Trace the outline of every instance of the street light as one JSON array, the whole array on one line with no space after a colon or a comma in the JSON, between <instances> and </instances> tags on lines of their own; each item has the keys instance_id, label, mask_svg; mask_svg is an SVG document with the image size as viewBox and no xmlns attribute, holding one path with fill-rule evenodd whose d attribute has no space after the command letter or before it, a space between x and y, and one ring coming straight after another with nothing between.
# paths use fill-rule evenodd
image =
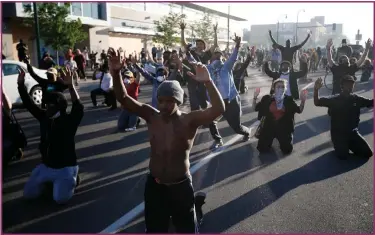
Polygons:
<instances>
[{"instance_id":1,"label":"street light","mask_svg":"<svg viewBox=\"0 0 375 235\"><path fill-rule=\"evenodd\" d=\"M297 41L298 35L297 31L298 29L299 16L300 12L305 12L305 10L304 9L300 9L299 11L298 9L297 16L296 26L295 35L295 44L297 44L298 40Z\"/></svg>"},{"instance_id":2,"label":"street light","mask_svg":"<svg viewBox=\"0 0 375 235\"><path fill-rule=\"evenodd\" d=\"M279 32L279 21L281 17L285 17L286 20L287 18L287 14L283 14L278 17L277 26L277 40L276 40L278 44Z\"/></svg>"}]
</instances>

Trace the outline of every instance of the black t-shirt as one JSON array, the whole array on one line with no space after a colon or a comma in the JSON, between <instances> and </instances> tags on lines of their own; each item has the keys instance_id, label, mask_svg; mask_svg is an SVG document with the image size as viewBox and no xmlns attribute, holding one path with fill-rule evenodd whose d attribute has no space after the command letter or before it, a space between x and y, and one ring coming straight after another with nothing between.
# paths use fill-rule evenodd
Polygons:
<instances>
[{"instance_id":1,"label":"black t-shirt","mask_svg":"<svg viewBox=\"0 0 375 235\"><path fill-rule=\"evenodd\" d=\"M340 90L341 79L343 76L348 75L355 76L355 74L360 68L356 65L358 64L353 64L349 66L346 66L336 65L335 64L330 68L333 75L333 88L334 94L337 93L339 93L341 89Z\"/></svg>"},{"instance_id":2,"label":"black t-shirt","mask_svg":"<svg viewBox=\"0 0 375 235\"><path fill-rule=\"evenodd\" d=\"M373 99L369 99L355 94L351 94L347 96L340 94L338 94L333 96L320 98L317 106L326 107L330 109L331 123L331 131L341 133L347 133L357 129L360 121L360 109L365 107L369 108L373 107Z\"/></svg>"}]
</instances>

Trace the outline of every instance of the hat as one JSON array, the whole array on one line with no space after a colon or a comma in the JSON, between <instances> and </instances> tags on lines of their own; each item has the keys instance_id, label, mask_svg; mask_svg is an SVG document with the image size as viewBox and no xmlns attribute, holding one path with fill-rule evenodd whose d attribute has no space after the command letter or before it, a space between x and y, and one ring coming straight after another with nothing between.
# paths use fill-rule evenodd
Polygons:
<instances>
[{"instance_id":1,"label":"hat","mask_svg":"<svg viewBox=\"0 0 375 235\"><path fill-rule=\"evenodd\" d=\"M130 71L126 71L124 74L124 76L131 78L135 77L134 76L134 74Z\"/></svg>"},{"instance_id":2,"label":"hat","mask_svg":"<svg viewBox=\"0 0 375 235\"><path fill-rule=\"evenodd\" d=\"M288 64L289 67L291 67L291 63L288 61L285 60L281 62L280 65L281 67L282 65L283 64Z\"/></svg>"},{"instance_id":3,"label":"hat","mask_svg":"<svg viewBox=\"0 0 375 235\"><path fill-rule=\"evenodd\" d=\"M214 51L214 53L218 53L223 54L223 53L220 49L219 47L216 47Z\"/></svg>"},{"instance_id":4,"label":"hat","mask_svg":"<svg viewBox=\"0 0 375 235\"><path fill-rule=\"evenodd\" d=\"M179 82L174 80L166 80L160 84L157 90L157 97L161 96L172 97L176 100L178 105L181 105L183 102L183 98L184 92L182 88L181 87Z\"/></svg>"},{"instance_id":5,"label":"hat","mask_svg":"<svg viewBox=\"0 0 375 235\"><path fill-rule=\"evenodd\" d=\"M344 75L341 80L343 82L348 81L355 82L355 80L353 76L349 75Z\"/></svg>"},{"instance_id":6,"label":"hat","mask_svg":"<svg viewBox=\"0 0 375 235\"><path fill-rule=\"evenodd\" d=\"M342 44L346 44L347 43L346 39L342 39Z\"/></svg>"},{"instance_id":7,"label":"hat","mask_svg":"<svg viewBox=\"0 0 375 235\"><path fill-rule=\"evenodd\" d=\"M54 68L49 68L46 73L49 73L54 75L57 76L58 74L57 70Z\"/></svg>"}]
</instances>

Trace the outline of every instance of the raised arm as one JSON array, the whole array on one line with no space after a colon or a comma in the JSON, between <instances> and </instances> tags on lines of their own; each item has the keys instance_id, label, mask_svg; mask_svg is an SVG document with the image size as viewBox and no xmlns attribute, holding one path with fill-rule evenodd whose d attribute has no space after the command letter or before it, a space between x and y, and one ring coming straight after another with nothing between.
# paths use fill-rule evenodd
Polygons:
<instances>
[{"instance_id":1,"label":"raised arm","mask_svg":"<svg viewBox=\"0 0 375 235\"><path fill-rule=\"evenodd\" d=\"M200 63L194 65L196 73L195 75L188 71L189 76L199 82L204 83L207 89L212 106L204 110L193 111L188 114L189 122L192 127L197 128L200 126L209 124L219 117L225 111L225 107L224 102L219 92L210 77L207 67Z\"/></svg>"},{"instance_id":2,"label":"raised arm","mask_svg":"<svg viewBox=\"0 0 375 235\"><path fill-rule=\"evenodd\" d=\"M241 74L245 72L250 63L252 59L251 53L250 50L245 61L241 66L239 70L238 69L238 74Z\"/></svg>"},{"instance_id":3,"label":"raised arm","mask_svg":"<svg viewBox=\"0 0 375 235\"><path fill-rule=\"evenodd\" d=\"M27 58L23 61L26 63L28 72L29 72L30 76L42 86L47 86L48 82L48 80L46 79L44 79L38 76L34 71L31 65L30 64L28 59Z\"/></svg>"},{"instance_id":4,"label":"raised arm","mask_svg":"<svg viewBox=\"0 0 375 235\"><path fill-rule=\"evenodd\" d=\"M72 108L70 114L73 126L71 126L72 129L75 133L84 115L84 107L80 100L80 98L76 89L75 88L73 80L73 71L67 68L66 71L62 71L62 77L64 80L65 84L67 84L71 98L72 104Z\"/></svg>"},{"instance_id":5,"label":"raised arm","mask_svg":"<svg viewBox=\"0 0 375 235\"><path fill-rule=\"evenodd\" d=\"M322 79L321 77L316 80L314 88L314 105L318 107L328 107L328 109L331 105L331 102L332 98L326 98L324 97L320 98L319 95L319 90L323 85Z\"/></svg>"},{"instance_id":6,"label":"raised arm","mask_svg":"<svg viewBox=\"0 0 375 235\"><path fill-rule=\"evenodd\" d=\"M267 60L264 64L264 70L267 75L275 80L276 79L278 78L278 72L274 72L270 70L269 66L269 62Z\"/></svg>"},{"instance_id":7,"label":"raised arm","mask_svg":"<svg viewBox=\"0 0 375 235\"><path fill-rule=\"evenodd\" d=\"M210 49L211 53L214 53L215 50L218 46L218 39L217 35L218 23L217 23L213 26L214 34L214 43L211 47Z\"/></svg>"},{"instance_id":8,"label":"raised arm","mask_svg":"<svg viewBox=\"0 0 375 235\"><path fill-rule=\"evenodd\" d=\"M235 63L237 59L240 46L241 41L241 37L239 37L235 35L235 39L232 40L236 43L234 50L229 58L224 64L228 69L232 70Z\"/></svg>"},{"instance_id":9,"label":"raised arm","mask_svg":"<svg viewBox=\"0 0 375 235\"><path fill-rule=\"evenodd\" d=\"M370 47L371 47L371 43L372 43L371 39L368 39L366 43L366 47L364 52L361 57L356 63L358 68L361 66L362 66L362 65L366 59L368 55Z\"/></svg>"},{"instance_id":10,"label":"raised arm","mask_svg":"<svg viewBox=\"0 0 375 235\"><path fill-rule=\"evenodd\" d=\"M133 64L134 66L142 75L143 76L148 80L152 82L155 78L154 76L153 76L147 71L143 68L138 65L135 60L133 60Z\"/></svg>"},{"instance_id":11,"label":"raised arm","mask_svg":"<svg viewBox=\"0 0 375 235\"><path fill-rule=\"evenodd\" d=\"M187 47L187 45L185 39L185 33L186 23L182 22L181 22L180 26L181 32L181 46L185 48Z\"/></svg>"},{"instance_id":12,"label":"raised arm","mask_svg":"<svg viewBox=\"0 0 375 235\"><path fill-rule=\"evenodd\" d=\"M123 65L120 58L120 53L116 53L113 48L108 49L109 58L109 62L110 72L113 78L113 86L116 97L116 99L120 102L123 107L131 112L136 114L148 122L150 122L152 115L156 114L158 111L149 105L141 103L135 100L128 95L123 82L120 72Z\"/></svg>"},{"instance_id":13,"label":"raised arm","mask_svg":"<svg viewBox=\"0 0 375 235\"><path fill-rule=\"evenodd\" d=\"M31 99L27 91L24 82L25 84L25 79L24 81L25 76L25 72L20 68L19 67L18 85L18 90L22 101L24 106L37 120L41 120L42 117L45 116L45 110L42 109L35 104Z\"/></svg>"},{"instance_id":14,"label":"raised arm","mask_svg":"<svg viewBox=\"0 0 375 235\"><path fill-rule=\"evenodd\" d=\"M276 45L278 49L282 50L284 47L276 42L273 37L272 34L271 30L269 30L269 35L272 42L272 43Z\"/></svg>"},{"instance_id":15,"label":"raised arm","mask_svg":"<svg viewBox=\"0 0 375 235\"><path fill-rule=\"evenodd\" d=\"M296 49L297 50L303 47L307 42L311 35L311 33L309 32L305 40L301 43L293 47Z\"/></svg>"}]
</instances>

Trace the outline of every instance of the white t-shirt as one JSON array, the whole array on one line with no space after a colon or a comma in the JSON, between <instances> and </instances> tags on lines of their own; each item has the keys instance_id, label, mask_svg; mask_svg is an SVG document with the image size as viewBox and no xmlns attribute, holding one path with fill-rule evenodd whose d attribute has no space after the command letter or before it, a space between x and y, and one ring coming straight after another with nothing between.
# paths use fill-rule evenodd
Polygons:
<instances>
[{"instance_id":1,"label":"white t-shirt","mask_svg":"<svg viewBox=\"0 0 375 235\"><path fill-rule=\"evenodd\" d=\"M72 61L66 60L64 63L64 65L70 69L70 70L75 71L73 70L77 69L77 64L73 59Z\"/></svg>"},{"instance_id":2,"label":"white t-shirt","mask_svg":"<svg viewBox=\"0 0 375 235\"><path fill-rule=\"evenodd\" d=\"M286 95L291 96L290 84L289 79L290 73L286 74L281 73L280 78L280 79L284 79L287 80L287 89L285 93Z\"/></svg>"},{"instance_id":3,"label":"white t-shirt","mask_svg":"<svg viewBox=\"0 0 375 235\"><path fill-rule=\"evenodd\" d=\"M101 85L101 89L107 92L107 91L113 87L113 81L112 77L110 73L105 73L103 77L103 79ZM97 80L98 79L100 79L102 75L102 72L98 73L96 75Z\"/></svg>"}]
</instances>

